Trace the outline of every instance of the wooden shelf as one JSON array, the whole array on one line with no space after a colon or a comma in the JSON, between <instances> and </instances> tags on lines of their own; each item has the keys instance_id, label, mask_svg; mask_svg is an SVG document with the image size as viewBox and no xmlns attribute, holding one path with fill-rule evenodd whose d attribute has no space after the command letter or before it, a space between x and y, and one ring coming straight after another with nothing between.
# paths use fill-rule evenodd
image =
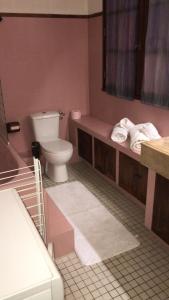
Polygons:
<instances>
[{"instance_id":1,"label":"wooden shelf","mask_svg":"<svg viewBox=\"0 0 169 300\"><path fill-rule=\"evenodd\" d=\"M129 142L127 141L123 143L119 144L113 141L112 141L110 137L112 132L113 126L112 124L104 122L91 116L83 116L81 119L77 120L72 120L74 126L79 128L98 138L107 144L111 146L117 150L125 154L138 161L140 161L140 155L137 154L130 150Z\"/></svg>"},{"instance_id":2,"label":"wooden shelf","mask_svg":"<svg viewBox=\"0 0 169 300\"><path fill-rule=\"evenodd\" d=\"M71 120L71 126L73 134L71 137L71 141L77 146L77 129L80 129L89 134L93 139L92 146L90 142L90 151L93 150L93 161L92 166L96 169L112 182L114 181L116 185L124 194L139 200L140 203L145 205L145 226L151 230L153 220L153 231L169 244L168 232L169 233L168 217L169 213L168 199L169 181L155 173L158 173L169 179L169 137L163 138L148 142L142 143L142 152L140 156L130 150L130 146L128 141L121 144L111 141L111 134L113 129L113 125L89 116L83 116L80 120ZM112 146L114 153L114 158L110 148L109 152L106 145ZM164 218L167 220L164 228L163 226ZM112 159L107 163L106 158L110 158ZM111 165L110 169L107 170L107 166ZM111 169L114 173L109 174ZM102 142L106 144L102 146ZM108 155L110 150L110 156Z\"/></svg>"},{"instance_id":3,"label":"wooden shelf","mask_svg":"<svg viewBox=\"0 0 169 300\"><path fill-rule=\"evenodd\" d=\"M132 152L129 147L129 143L127 140L125 143L119 144L111 140L111 135L113 127L112 125L99 120L90 116L85 116L78 120L73 121L74 130L77 134L76 141L77 139L78 152L79 156L89 162L91 165L108 179L114 181L119 188L131 195L136 199L140 201L144 204L146 203L147 187L148 169L140 164L140 156ZM129 170L131 174L129 175Z\"/></svg>"}]
</instances>

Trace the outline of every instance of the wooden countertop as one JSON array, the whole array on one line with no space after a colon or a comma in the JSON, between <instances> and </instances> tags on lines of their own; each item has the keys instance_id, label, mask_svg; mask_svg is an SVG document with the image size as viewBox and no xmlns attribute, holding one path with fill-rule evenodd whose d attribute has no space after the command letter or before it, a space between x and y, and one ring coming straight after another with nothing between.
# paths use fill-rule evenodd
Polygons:
<instances>
[{"instance_id":1,"label":"wooden countertop","mask_svg":"<svg viewBox=\"0 0 169 300\"><path fill-rule=\"evenodd\" d=\"M156 140L151 141L143 143L142 145L141 162L141 163L154 170L161 175L169 179L169 137L163 137L163 138Z\"/></svg>"},{"instance_id":2,"label":"wooden countertop","mask_svg":"<svg viewBox=\"0 0 169 300\"><path fill-rule=\"evenodd\" d=\"M158 151L167 155L169 155L169 137L162 137L164 138L160 138L160 139L147 142L144 143L144 145Z\"/></svg>"}]
</instances>

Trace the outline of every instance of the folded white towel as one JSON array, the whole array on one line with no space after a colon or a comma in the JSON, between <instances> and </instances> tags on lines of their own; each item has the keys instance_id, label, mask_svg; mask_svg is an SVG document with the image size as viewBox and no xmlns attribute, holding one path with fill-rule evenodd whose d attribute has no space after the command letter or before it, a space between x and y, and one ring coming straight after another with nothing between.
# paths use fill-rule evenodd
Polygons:
<instances>
[{"instance_id":1,"label":"folded white towel","mask_svg":"<svg viewBox=\"0 0 169 300\"><path fill-rule=\"evenodd\" d=\"M146 123L142 124L143 126L141 129L141 130L146 136L150 138L150 140L158 139L161 138L161 137L158 132L155 126L151 123Z\"/></svg>"},{"instance_id":2,"label":"folded white towel","mask_svg":"<svg viewBox=\"0 0 169 300\"><path fill-rule=\"evenodd\" d=\"M121 119L119 123L122 128L124 128L128 129L132 128L135 124L132 122L127 118L122 118L124 119Z\"/></svg>"},{"instance_id":3,"label":"folded white towel","mask_svg":"<svg viewBox=\"0 0 169 300\"><path fill-rule=\"evenodd\" d=\"M128 133L128 129L120 127L120 126L117 125L119 124L116 124L111 135L111 139L116 142L118 143L122 143L127 140Z\"/></svg>"},{"instance_id":4,"label":"folded white towel","mask_svg":"<svg viewBox=\"0 0 169 300\"><path fill-rule=\"evenodd\" d=\"M141 152L141 143L145 141L149 141L150 140L149 137L148 137L142 132L139 130L143 127L140 127L140 123L139 125L137 125L130 129L130 147L132 151L138 154L142 153Z\"/></svg>"},{"instance_id":5,"label":"folded white towel","mask_svg":"<svg viewBox=\"0 0 169 300\"><path fill-rule=\"evenodd\" d=\"M120 122L115 125L112 132L111 137L112 140L118 143L121 143L127 140L128 135L130 128L132 128L134 126L134 122L133 124L128 118L124 118L120 120Z\"/></svg>"},{"instance_id":6,"label":"folded white towel","mask_svg":"<svg viewBox=\"0 0 169 300\"><path fill-rule=\"evenodd\" d=\"M151 140L158 139L161 137L158 132L154 125L151 123L142 123L144 124L139 124L135 126L130 129L130 139L131 137L130 146L131 150L139 154L141 153L141 143L145 141L149 141Z\"/></svg>"}]
</instances>

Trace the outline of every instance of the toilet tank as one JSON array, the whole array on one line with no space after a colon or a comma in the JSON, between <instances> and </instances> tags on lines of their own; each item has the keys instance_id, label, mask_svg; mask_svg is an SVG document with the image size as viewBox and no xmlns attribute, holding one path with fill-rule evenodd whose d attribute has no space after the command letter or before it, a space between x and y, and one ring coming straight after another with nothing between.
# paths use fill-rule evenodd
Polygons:
<instances>
[{"instance_id":1,"label":"toilet tank","mask_svg":"<svg viewBox=\"0 0 169 300\"><path fill-rule=\"evenodd\" d=\"M30 116L31 118L34 134L35 140L41 143L42 142L46 142L56 140L58 137L59 139L59 119L60 115L59 112L51 111L47 112L42 112L33 114Z\"/></svg>"}]
</instances>

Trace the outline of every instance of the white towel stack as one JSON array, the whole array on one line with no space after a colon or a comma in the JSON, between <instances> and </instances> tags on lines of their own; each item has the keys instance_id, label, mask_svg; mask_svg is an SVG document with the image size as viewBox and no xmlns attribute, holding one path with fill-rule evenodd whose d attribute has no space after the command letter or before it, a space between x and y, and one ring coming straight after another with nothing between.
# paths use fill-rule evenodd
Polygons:
<instances>
[{"instance_id":1,"label":"white towel stack","mask_svg":"<svg viewBox=\"0 0 169 300\"><path fill-rule=\"evenodd\" d=\"M138 124L136 125L127 118L124 118L120 120L120 122L115 125L112 132L111 137L112 140L118 143L122 143L126 141L129 134L130 134L130 147L132 151L138 154L142 153L141 152L141 143L145 141L148 141L157 139L161 138L157 130L153 124L149 122L149 123Z\"/></svg>"},{"instance_id":2,"label":"white towel stack","mask_svg":"<svg viewBox=\"0 0 169 300\"><path fill-rule=\"evenodd\" d=\"M161 138L161 137L158 132L155 126L151 123L143 123L142 126L143 124L141 131L152 140Z\"/></svg>"},{"instance_id":3,"label":"white towel stack","mask_svg":"<svg viewBox=\"0 0 169 300\"><path fill-rule=\"evenodd\" d=\"M161 137L158 132L154 125L151 123L142 123L144 124L139 124L135 126L130 129L130 147L132 151L137 153L140 154L141 152L141 143L145 141L148 141L157 139L161 138Z\"/></svg>"},{"instance_id":4,"label":"white towel stack","mask_svg":"<svg viewBox=\"0 0 169 300\"><path fill-rule=\"evenodd\" d=\"M149 141L150 140L148 136L147 136L141 131L142 127L142 124L141 124L134 126L130 131L130 147L133 152L140 154L141 152L141 143L147 141Z\"/></svg>"},{"instance_id":5,"label":"white towel stack","mask_svg":"<svg viewBox=\"0 0 169 300\"><path fill-rule=\"evenodd\" d=\"M112 132L111 137L112 140L118 143L122 143L126 141L129 133L129 130L134 126L134 122L133 124L128 118L124 118L120 120L120 122L115 125Z\"/></svg>"}]
</instances>

